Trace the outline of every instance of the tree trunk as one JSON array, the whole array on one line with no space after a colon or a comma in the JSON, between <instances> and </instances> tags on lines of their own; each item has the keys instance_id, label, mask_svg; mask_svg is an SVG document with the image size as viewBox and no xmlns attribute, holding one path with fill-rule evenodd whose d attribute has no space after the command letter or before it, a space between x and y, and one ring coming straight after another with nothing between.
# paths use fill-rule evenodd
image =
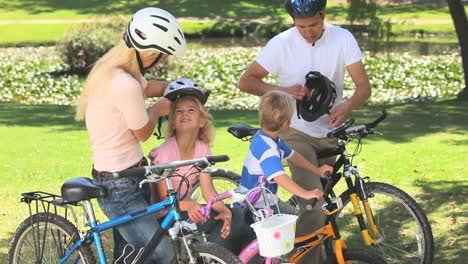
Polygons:
<instances>
[{"instance_id":1,"label":"tree trunk","mask_svg":"<svg viewBox=\"0 0 468 264\"><path fill-rule=\"evenodd\" d=\"M449 8L458 38L461 49L462 64L463 66L464 72L465 86L462 90L458 95L458 99L468 100L468 87L467 89L468 83L468 25L467 16L465 11L464 6L460 0L447 0Z\"/></svg>"}]
</instances>

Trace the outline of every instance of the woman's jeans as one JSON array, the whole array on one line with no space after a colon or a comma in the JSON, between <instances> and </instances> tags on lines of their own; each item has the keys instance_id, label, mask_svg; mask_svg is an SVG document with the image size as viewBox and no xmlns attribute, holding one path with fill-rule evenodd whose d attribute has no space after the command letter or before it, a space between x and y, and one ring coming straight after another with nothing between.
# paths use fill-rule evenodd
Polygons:
<instances>
[{"instance_id":1,"label":"woman's jeans","mask_svg":"<svg viewBox=\"0 0 468 264\"><path fill-rule=\"evenodd\" d=\"M149 205L145 199L150 191L147 183L140 190L139 184L145 177L134 176L125 178L106 180L94 179L94 183L102 185L107 188L108 192L107 197L98 199L98 202L105 215L110 219L132 212L143 210ZM136 252L147 244L155 233L161 227L154 214L151 214L117 227L118 230L129 244L135 247ZM156 248L144 263L153 263L162 264L171 263L175 258L174 250L168 238L164 236ZM124 253L129 254L129 249L126 249Z\"/></svg>"}]
</instances>

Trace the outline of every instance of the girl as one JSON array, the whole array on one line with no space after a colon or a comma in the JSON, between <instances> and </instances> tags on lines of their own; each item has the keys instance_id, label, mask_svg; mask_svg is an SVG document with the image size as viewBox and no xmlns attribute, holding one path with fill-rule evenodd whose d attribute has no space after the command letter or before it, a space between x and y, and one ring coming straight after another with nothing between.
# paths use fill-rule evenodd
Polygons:
<instances>
[{"instance_id":1,"label":"girl","mask_svg":"<svg viewBox=\"0 0 468 264\"><path fill-rule=\"evenodd\" d=\"M202 104L206 102L205 92L195 83L191 79L182 78L168 85L164 97L174 100L171 107L167 132L166 141L161 145L150 152L149 157L155 164L181 160L200 158L211 155L210 145L214 138L214 128L209 114ZM218 202L213 205L213 217L207 220L199 211L201 205L191 199L192 186L196 179L196 175L191 167L181 167L176 174L187 176L188 185L179 177L171 177L173 185L181 197L180 205L181 211L187 211L190 219L198 224L198 229L209 233L207 240L220 244L238 254L242 248L244 239L249 230L248 226L243 225L243 214L240 208L229 209L222 202ZM217 194L212 182L210 174L201 173L198 175L201 186L203 197L207 201ZM153 192L152 202L167 199L167 186L162 182L156 186L157 192Z\"/></svg>"}]
</instances>

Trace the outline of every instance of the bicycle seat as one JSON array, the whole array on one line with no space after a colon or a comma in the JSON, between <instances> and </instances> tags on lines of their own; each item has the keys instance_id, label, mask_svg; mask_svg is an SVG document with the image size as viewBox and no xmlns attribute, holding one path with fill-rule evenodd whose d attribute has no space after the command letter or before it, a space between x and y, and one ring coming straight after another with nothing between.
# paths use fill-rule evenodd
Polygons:
<instances>
[{"instance_id":1,"label":"bicycle seat","mask_svg":"<svg viewBox=\"0 0 468 264\"><path fill-rule=\"evenodd\" d=\"M89 200L93 198L98 198L107 196L107 189L102 186L94 184L91 179L84 177L75 178L68 180L62 185L61 190L62 197L66 200L70 202L76 202L84 200Z\"/></svg>"},{"instance_id":2,"label":"bicycle seat","mask_svg":"<svg viewBox=\"0 0 468 264\"><path fill-rule=\"evenodd\" d=\"M238 125L233 125L228 128L228 132L235 136L237 138L242 139L247 137L252 136L258 131L258 128L255 128L247 124L236 124Z\"/></svg>"}]
</instances>

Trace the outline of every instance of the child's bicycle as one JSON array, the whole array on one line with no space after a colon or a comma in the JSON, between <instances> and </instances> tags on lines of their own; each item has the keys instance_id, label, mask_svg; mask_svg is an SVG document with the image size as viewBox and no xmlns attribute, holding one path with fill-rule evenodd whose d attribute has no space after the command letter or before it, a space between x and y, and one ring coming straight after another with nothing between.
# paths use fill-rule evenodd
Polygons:
<instances>
[{"instance_id":1,"label":"child's bicycle","mask_svg":"<svg viewBox=\"0 0 468 264\"><path fill-rule=\"evenodd\" d=\"M104 187L94 184L91 179L82 177L69 180L62 185L62 196L41 192L23 193L21 201L28 204L31 216L22 222L16 231L10 245L8 257L8 263L12 264L33 263L86 263L90 264L101 263L107 263L100 234L104 231L122 224L129 223L144 216L153 215L159 211L170 208L169 212L161 223L161 228L154 235L145 247L137 250L135 259L131 263L143 263L168 230L177 258L178 263L222 263L226 264L241 263L237 257L230 251L216 244L207 242L204 235L196 230L196 225L188 223L182 219L178 205L178 199L170 178L178 167L185 166L192 166L203 172L211 172L210 165L228 160L229 156L211 156L205 158L172 162L150 166L130 169L117 173L113 173L114 177L118 178L139 175L143 175L147 178L141 182L140 187L146 183L165 180L168 190L168 199L164 201L151 205L144 210L133 212L101 223L96 219L91 199L107 196L107 191ZM88 230L79 230L75 210L77 206L84 206L84 222ZM73 215L74 225L67 218L68 214ZM127 263L126 256L122 256L122 263ZM91 249L92 244L96 245L95 250ZM97 251L97 260L93 254ZM57 212L66 211L61 215ZM142 230L143 233L151 230ZM134 249L133 245L127 245Z\"/></svg>"},{"instance_id":2,"label":"child's bicycle","mask_svg":"<svg viewBox=\"0 0 468 264\"><path fill-rule=\"evenodd\" d=\"M268 190L265 186L264 182L259 183L259 187L254 188L245 194L237 193L233 191L228 191L212 198L207 205L202 208L201 212L206 216L210 214L211 205L218 201L232 197L233 203L243 203L247 209L251 212L256 222L252 225L258 237L243 249L239 256L240 260L245 264L249 263L259 254L265 257L264 264L297 263L315 247L324 241L332 239L335 251L332 255L327 255L327 263L336 263L341 264L354 262L359 263L385 264L386 262L382 257L366 249L348 248L342 239L335 221L335 214L340 210L342 205L337 199L328 197L332 191L332 181L328 180L325 186L324 193L324 198L326 202L321 209L329 216L325 225L321 228L310 234L300 237L294 239L295 223L296 217L291 221L291 215L277 214L273 214L273 210L269 208L269 203L266 202L266 208L262 209L254 209L252 197L263 195L265 201L267 201ZM285 254L291 252L288 259L271 252L277 252L280 254ZM317 199L311 199L311 207L315 206ZM287 241L289 235L292 241ZM289 230L292 234L288 234Z\"/></svg>"},{"instance_id":3,"label":"child's bicycle","mask_svg":"<svg viewBox=\"0 0 468 264\"><path fill-rule=\"evenodd\" d=\"M339 140L336 148L319 152L317 158L321 159L333 156L338 156L334 165L333 186L344 176L346 183L346 189L340 196L344 206L337 217L337 223L349 247L359 247L363 242L367 246L371 246L374 251L383 256L390 263L432 263L434 254L434 242L431 227L424 211L414 199L405 192L398 188L389 184L378 182L371 182L369 177L361 177L357 166L353 165L353 158L359 154L362 147L361 139L376 133L374 129L381 121L385 119L387 114L384 110L381 116L372 122L355 126L353 119L328 134L330 138L334 137ZM235 125L228 128L228 131L236 137L244 141L249 141L258 129L247 125ZM232 181L240 182L240 176L232 172L226 172L229 176L224 185L231 185ZM357 139L357 146L352 156L348 153L346 145ZM334 250L331 241L326 241L325 248L329 254ZM356 217L360 232L360 236L350 230L356 230L356 220L351 219ZM222 181L223 171L219 171L217 177L218 182ZM289 200L294 204L295 198ZM330 195L335 196L334 191Z\"/></svg>"}]
</instances>

